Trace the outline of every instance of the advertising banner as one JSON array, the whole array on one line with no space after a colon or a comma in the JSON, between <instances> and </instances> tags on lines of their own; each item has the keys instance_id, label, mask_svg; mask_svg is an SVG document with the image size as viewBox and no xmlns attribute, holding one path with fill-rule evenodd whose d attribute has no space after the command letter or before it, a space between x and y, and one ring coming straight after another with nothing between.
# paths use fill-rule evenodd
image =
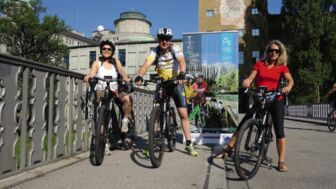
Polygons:
<instances>
[{"instance_id":1,"label":"advertising banner","mask_svg":"<svg viewBox=\"0 0 336 189\"><path fill-rule=\"evenodd\" d=\"M194 77L193 81L187 81L187 88L189 85L189 90L194 90L193 94L188 93L189 100L188 105L189 119L191 123L191 129L193 133L207 133L232 133L235 128L238 124L238 53L239 40L238 31L230 31L228 32L221 32L189 33L183 34L183 49L187 65L187 72Z\"/></svg>"}]
</instances>

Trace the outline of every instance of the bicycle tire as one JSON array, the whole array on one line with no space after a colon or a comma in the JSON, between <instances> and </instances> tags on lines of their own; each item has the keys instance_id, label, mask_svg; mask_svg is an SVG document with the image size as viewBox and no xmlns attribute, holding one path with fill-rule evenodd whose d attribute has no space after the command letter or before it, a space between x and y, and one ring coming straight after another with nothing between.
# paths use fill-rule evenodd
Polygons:
<instances>
[{"instance_id":1,"label":"bicycle tire","mask_svg":"<svg viewBox=\"0 0 336 189\"><path fill-rule=\"evenodd\" d=\"M94 138L95 144L95 148L94 157L95 161L94 161L96 166L98 166L102 164L104 159L105 152L106 138L106 131L107 125L106 127L107 119L107 107L106 105L102 105L100 108L98 118L95 127L95 134Z\"/></svg>"},{"instance_id":2,"label":"bicycle tire","mask_svg":"<svg viewBox=\"0 0 336 189\"><path fill-rule=\"evenodd\" d=\"M167 124L169 131L167 139L168 147L169 151L172 152L175 150L176 144L176 136L177 124L175 110L173 107L170 107L169 112L169 116Z\"/></svg>"},{"instance_id":3,"label":"bicycle tire","mask_svg":"<svg viewBox=\"0 0 336 189\"><path fill-rule=\"evenodd\" d=\"M331 130L331 132L335 130L336 128L336 121L332 119L332 115L334 112L335 111L331 111L328 115L327 120L327 125L330 132Z\"/></svg>"},{"instance_id":4,"label":"bicycle tire","mask_svg":"<svg viewBox=\"0 0 336 189\"><path fill-rule=\"evenodd\" d=\"M152 109L151 113L149 126L148 130L149 150L149 156L153 167L156 168L160 167L163 158L164 152L164 143L163 124L163 120L161 119L161 115L162 113L160 107L157 106Z\"/></svg>"},{"instance_id":5,"label":"bicycle tire","mask_svg":"<svg viewBox=\"0 0 336 189\"><path fill-rule=\"evenodd\" d=\"M248 180L255 176L260 166L264 150L264 143L265 141L263 136L261 141L258 141L261 133L265 133L260 131L259 122L255 119L248 119L242 126L238 133L237 139L234 151L234 162L236 171L240 178L244 180ZM254 156L256 159L251 161ZM252 169L247 169L250 167ZM243 137L246 135L246 138Z\"/></svg>"}]
</instances>

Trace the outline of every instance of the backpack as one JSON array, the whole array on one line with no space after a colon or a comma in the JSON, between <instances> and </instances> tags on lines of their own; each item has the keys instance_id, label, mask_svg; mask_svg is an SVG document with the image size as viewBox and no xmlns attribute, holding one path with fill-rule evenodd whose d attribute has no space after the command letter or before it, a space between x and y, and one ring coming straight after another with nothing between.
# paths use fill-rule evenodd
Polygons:
<instances>
[{"instance_id":1,"label":"backpack","mask_svg":"<svg viewBox=\"0 0 336 189\"><path fill-rule=\"evenodd\" d=\"M155 66L155 71L157 70L158 64L159 55L162 54L162 50L160 46L159 45L155 48L157 49L156 56L153 63ZM169 51L172 55L174 60L177 60L175 54L172 49L172 45L173 46L171 43L168 48L168 53Z\"/></svg>"}]
</instances>

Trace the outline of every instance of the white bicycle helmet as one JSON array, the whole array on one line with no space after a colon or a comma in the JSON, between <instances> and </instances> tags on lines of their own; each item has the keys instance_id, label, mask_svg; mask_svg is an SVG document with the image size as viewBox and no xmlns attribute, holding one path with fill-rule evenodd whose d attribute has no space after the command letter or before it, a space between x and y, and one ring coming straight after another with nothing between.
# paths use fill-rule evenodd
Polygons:
<instances>
[{"instance_id":1,"label":"white bicycle helmet","mask_svg":"<svg viewBox=\"0 0 336 189\"><path fill-rule=\"evenodd\" d=\"M161 28L158 30L157 37L158 41L160 39L166 39L171 40L173 38L173 34L172 29L168 28Z\"/></svg>"},{"instance_id":2,"label":"white bicycle helmet","mask_svg":"<svg viewBox=\"0 0 336 189\"><path fill-rule=\"evenodd\" d=\"M204 76L202 72L198 72L196 75L196 77L200 77L203 78Z\"/></svg>"},{"instance_id":3,"label":"white bicycle helmet","mask_svg":"<svg viewBox=\"0 0 336 189\"><path fill-rule=\"evenodd\" d=\"M190 74L186 74L185 77L185 79L194 79L194 77Z\"/></svg>"}]
</instances>

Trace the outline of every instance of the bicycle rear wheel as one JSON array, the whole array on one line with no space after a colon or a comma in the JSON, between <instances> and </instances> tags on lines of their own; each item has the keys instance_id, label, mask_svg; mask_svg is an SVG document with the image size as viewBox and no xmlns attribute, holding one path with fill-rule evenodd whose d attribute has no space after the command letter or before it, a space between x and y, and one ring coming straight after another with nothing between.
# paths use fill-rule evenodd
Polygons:
<instances>
[{"instance_id":1,"label":"bicycle rear wheel","mask_svg":"<svg viewBox=\"0 0 336 189\"><path fill-rule=\"evenodd\" d=\"M164 145L163 124L163 120L161 119L161 115L162 113L160 107L154 107L152 110L150 120L148 131L149 149L149 155L152 165L156 168L160 167L163 158L164 152Z\"/></svg>"},{"instance_id":2,"label":"bicycle rear wheel","mask_svg":"<svg viewBox=\"0 0 336 189\"><path fill-rule=\"evenodd\" d=\"M104 159L105 152L106 136L106 130L108 121L107 118L108 116L107 107L106 105L102 105L99 111L99 113L97 121L95 127L95 134L92 138L93 141L94 139L94 164L97 166L101 165Z\"/></svg>"},{"instance_id":3,"label":"bicycle rear wheel","mask_svg":"<svg viewBox=\"0 0 336 189\"><path fill-rule=\"evenodd\" d=\"M253 177L257 172L260 166L262 158L262 154L264 150L264 135L261 139L259 134L262 134L261 130L262 130L259 126L259 122L254 119L248 119L243 125L239 131L236 143L234 154L234 160L236 171L240 178L244 180L247 180Z\"/></svg>"},{"instance_id":4,"label":"bicycle rear wheel","mask_svg":"<svg viewBox=\"0 0 336 189\"><path fill-rule=\"evenodd\" d=\"M175 110L173 107L170 107L169 112L169 116L167 124L169 131L167 138L168 148L170 152L173 152L175 150L176 142L176 136L177 124Z\"/></svg>"},{"instance_id":5,"label":"bicycle rear wheel","mask_svg":"<svg viewBox=\"0 0 336 189\"><path fill-rule=\"evenodd\" d=\"M336 129L336 125L335 118L333 120L333 117L334 111L332 111L328 114L327 121L327 125L330 131L334 131Z\"/></svg>"}]
</instances>

